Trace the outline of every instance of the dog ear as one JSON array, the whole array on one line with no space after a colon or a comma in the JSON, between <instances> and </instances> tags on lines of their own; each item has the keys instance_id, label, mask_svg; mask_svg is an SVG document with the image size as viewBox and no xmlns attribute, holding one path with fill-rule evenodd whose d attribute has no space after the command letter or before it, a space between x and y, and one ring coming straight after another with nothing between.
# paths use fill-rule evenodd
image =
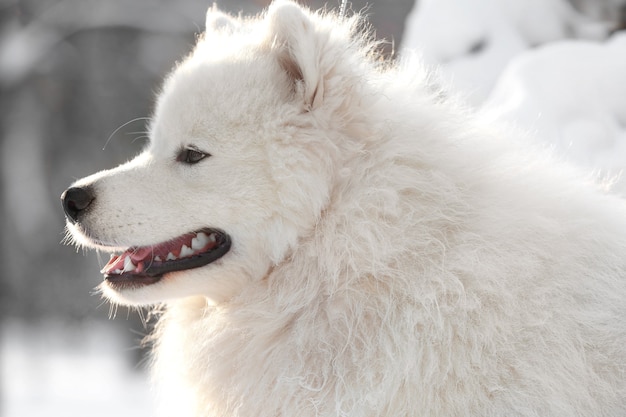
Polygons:
<instances>
[{"instance_id":1,"label":"dog ear","mask_svg":"<svg viewBox=\"0 0 626 417\"><path fill-rule=\"evenodd\" d=\"M239 23L236 19L229 15L217 9L217 5L215 3L207 9L205 24L206 32L221 32L232 33L239 27Z\"/></svg>"},{"instance_id":2,"label":"dog ear","mask_svg":"<svg viewBox=\"0 0 626 417\"><path fill-rule=\"evenodd\" d=\"M297 93L305 101L305 105L310 109L317 107L322 101L324 94L324 88L323 75L321 67L321 52L323 48L323 34L316 32L316 26L313 20L316 16L311 16L307 11L291 1L282 0L272 3L267 12L267 19L272 46L277 55L278 62L292 82Z\"/></svg>"}]
</instances>

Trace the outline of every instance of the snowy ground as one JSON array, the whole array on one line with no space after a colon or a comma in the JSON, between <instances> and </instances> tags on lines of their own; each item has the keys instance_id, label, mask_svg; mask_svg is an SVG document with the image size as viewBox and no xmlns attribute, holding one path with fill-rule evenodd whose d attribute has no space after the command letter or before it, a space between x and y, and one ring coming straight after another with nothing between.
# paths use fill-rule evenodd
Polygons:
<instances>
[{"instance_id":1,"label":"snowy ground","mask_svg":"<svg viewBox=\"0 0 626 417\"><path fill-rule=\"evenodd\" d=\"M26 325L20 322L11 321L3 324L0 336L0 367L2 400L0 404L0 417L101 417L149 416L154 415L153 404L145 371L132 364L133 348L138 344L123 339L118 328L103 322L89 322L73 326L56 321L43 321L36 325Z\"/></svg>"}]
</instances>

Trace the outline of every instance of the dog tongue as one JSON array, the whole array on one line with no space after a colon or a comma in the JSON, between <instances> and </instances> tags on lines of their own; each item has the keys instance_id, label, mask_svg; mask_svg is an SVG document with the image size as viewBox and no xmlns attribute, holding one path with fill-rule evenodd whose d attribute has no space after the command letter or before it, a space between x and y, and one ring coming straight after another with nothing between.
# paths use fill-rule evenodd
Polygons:
<instances>
[{"instance_id":1,"label":"dog tongue","mask_svg":"<svg viewBox=\"0 0 626 417\"><path fill-rule=\"evenodd\" d=\"M134 250L125 252L124 255L129 256L134 263L136 263L154 255L156 256L158 254L154 254L154 248L150 247L142 247Z\"/></svg>"},{"instance_id":2,"label":"dog tongue","mask_svg":"<svg viewBox=\"0 0 626 417\"><path fill-rule=\"evenodd\" d=\"M150 248L140 248L136 250L128 250L120 255L111 255L111 257L107 264L102 268L101 273L106 274L110 274L116 271L124 271L128 269L128 262L131 261L134 265L139 267L139 273L143 267L143 260L152 252ZM133 270L137 269L135 266Z\"/></svg>"}]
</instances>

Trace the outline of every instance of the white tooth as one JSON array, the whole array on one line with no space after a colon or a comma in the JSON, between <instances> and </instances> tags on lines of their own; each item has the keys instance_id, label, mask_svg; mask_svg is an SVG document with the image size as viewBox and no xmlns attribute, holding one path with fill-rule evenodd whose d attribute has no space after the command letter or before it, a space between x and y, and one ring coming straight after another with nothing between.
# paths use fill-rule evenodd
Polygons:
<instances>
[{"instance_id":1,"label":"white tooth","mask_svg":"<svg viewBox=\"0 0 626 417\"><path fill-rule=\"evenodd\" d=\"M158 262L162 262L162 260L160 256L157 256L153 259Z\"/></svg>"},{"instance_id":2,"label":"white tooth","mask_svg":"<svg viewBox=\"0 0 626 417\"><path fill-rule=\"evenodd\" d=\"M113 271L115 274L122 274L123 271L119 269L115 269L117 270Z\"/></svg>"},{"instance_id":3,"label":"white tooth","mask_svg":"<svg viewBox=\"0 0 626 417\"><path fill-rule=\"evenodd\" d=\"M216 235L215 233L211 233L209 236L209 240L211 243L215 243L216 241Z\"/></svg>"},{"instance_id":4,"label":"white tooth","mask_svg":"<svg viewBox=\"0 0 626 417\"><path fill-rule=\"evenodd\" d=\"M191 248L195 250L200 250L209 242L209 238L205 233L201 232L199 233L198 233L196 237L192 239L191 244Z\"/></svg>"},{"instance_id":5,"label":"white tooth","mask_svg":"<svg viewBox=\"0 0 626 417\"><path fill-rule=\"evenodd\" d=\"M175 260L177 259L175 255L171 252L169 252L166 258L166 260Z\"/></svg>"},{"instance_id":6,"label":"white tooth","mask_svg":"<svg viewBox=\"0 0 626 417\"><path fill-rule=\"evenodd\" d=\"M190 256L194 254L194 251L190 248L185 245L183 245L180 252L180 257L186 257Z\"/></svg>"},{"instance_id":7,"label":"white tooth","mask_svg":"<svg viewBox=\"0 0 626 417\"><path fill-rule=\"evenodd\" d=\"M127 256L124 260L124 271L127 272L135 271L136 267L132 262L131 259Z\"/></svg>"}]
</instances>

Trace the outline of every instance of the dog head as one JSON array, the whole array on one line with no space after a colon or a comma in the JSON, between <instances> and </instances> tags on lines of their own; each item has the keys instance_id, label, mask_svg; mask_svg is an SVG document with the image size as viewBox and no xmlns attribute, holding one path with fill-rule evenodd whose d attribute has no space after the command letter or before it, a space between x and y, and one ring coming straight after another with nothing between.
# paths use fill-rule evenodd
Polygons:
<instances>
[{"instance_id":1,"label":"dog head","mask_svg":"<svg viewBox=\"0 0 626 417\"><path fill-rule=\"evenodd\" d=\"M341 132L329 128L340 115L350 83L339 68L350 65L345 56L352 46L351 34L356 22L311 13L290 2L275 3L261 18L247 20L230 17L212 8L207 15L207 30L190 56L175 68L163 86L150 127L150 142L140 156L118 167L89 176L73 184L62 196L69 235L76 244L112 253L110 262L102 269L104 295L116 302L142 305L193 295L203 295L218 301L231 297L252 280L260 280L293 249L299 238L310 231L327 205L341 155L336 138Z\"/></svg>"}]
</instances>

